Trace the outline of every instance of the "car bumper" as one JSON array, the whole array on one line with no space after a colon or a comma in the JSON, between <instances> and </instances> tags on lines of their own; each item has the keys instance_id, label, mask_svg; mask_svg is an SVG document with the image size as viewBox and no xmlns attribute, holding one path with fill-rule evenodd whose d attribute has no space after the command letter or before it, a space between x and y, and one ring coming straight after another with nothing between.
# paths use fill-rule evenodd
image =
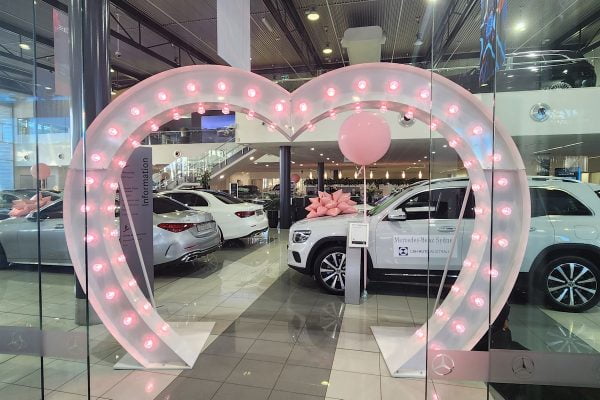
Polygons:
<instances>
[{"instance_id":1,"label":"car bumper","mask_svg":"<svg viewBox=\"0 0 600 400\"><path fill-rule=\"evenodd\" d=\"M310 249L309 245L306 243L289 243L287 251L287 261L289 267L303 273L311 273L308 267L307 269L307 261Z\"/></svg>"},{"instance_id":2,"label":"car bumper","mask_svg":"<svg viewBox=\"0 0 600 400\"><path fill-rule=\"evenodd\" d=\"M236 234L232 237L225 237L226 240L233 239L237 239L248 238L258 234L264 232L269 228L268 224L268 220L265 214L260 219L256 219L253 221L244 221L244 219L240 219L238 228L236 230Z\"/></svg>"},{"instance_id":3,"label":"car bumper","mask_svg":"<svg viewBox=\"0 0 600 400\"><path fill-rule=\"evenodd\" d=\"M221 246L221 237L217 229L212 232L199 237L195 237L190 234L189 237L182 238L178 240L169 242L166 248L155 241L154 264L156 265L170 263L184 260L189 261L216 250Z\"/></svg>"}]
</instances>

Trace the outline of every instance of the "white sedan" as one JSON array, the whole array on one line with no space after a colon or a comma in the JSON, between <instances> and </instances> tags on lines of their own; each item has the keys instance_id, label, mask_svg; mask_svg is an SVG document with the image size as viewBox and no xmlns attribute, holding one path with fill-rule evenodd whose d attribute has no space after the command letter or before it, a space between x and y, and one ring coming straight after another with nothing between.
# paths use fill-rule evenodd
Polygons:
<instances>
[{"instance_id":1,"label":"white sedan","mask_svg":"<svg viewBox=\"0 0 600 400\"><path fill-rule=\"evenodd\" d=\"M161 192L161 194L169 197L195 210L205 211L211 213L221 231L223 240L228 240L253 236L262 232L268 230L268 220L261 205L254 204L245 202L228 194L216 191L208 190L170 190L172 191Z\"/></svg>"}]
</instances>

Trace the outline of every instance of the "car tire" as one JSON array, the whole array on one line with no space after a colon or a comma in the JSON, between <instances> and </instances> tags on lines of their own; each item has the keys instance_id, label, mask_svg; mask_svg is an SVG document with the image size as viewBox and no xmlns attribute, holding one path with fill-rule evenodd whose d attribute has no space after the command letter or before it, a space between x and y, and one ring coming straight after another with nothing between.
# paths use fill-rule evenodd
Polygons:
<instances>
[{"instance_id":1,"label":"car tire","mask_svg":"<svg viewBox=\"0 0 600 400\"><path fill-rule=\"evenodd\" d=\"M560 82L555 82L551 84L549 88L552 89L569 89L574 87L570 84L570 83L562 81L558 81Z\"/></svg>"},{"instance_id":2,"label":"car tire","mask_svg":"<svg viewBox=\"0 0 600 400\"><path fill-rule=\"evenodd\" d=\"M541 287L547 304L556 310L568 312L580 312L585 311L598 304L600 297L600 268L593 262L583 257L571 256L567 256L554 259L549 262L541 275L540 287Z\"/></svg>"},{"instance_id":3,"label":"car tire","mask_svg":"<svg viewBox=\"0 0 600 400\"><path fill-rule=\"evenodd\" d=\"M343 246L335 246L328 247L319 252L315 260L313 271L316 281L329 293L337 295L343 295L345 291L346 256L346 248Z\"/></svg>"}]
</instances>

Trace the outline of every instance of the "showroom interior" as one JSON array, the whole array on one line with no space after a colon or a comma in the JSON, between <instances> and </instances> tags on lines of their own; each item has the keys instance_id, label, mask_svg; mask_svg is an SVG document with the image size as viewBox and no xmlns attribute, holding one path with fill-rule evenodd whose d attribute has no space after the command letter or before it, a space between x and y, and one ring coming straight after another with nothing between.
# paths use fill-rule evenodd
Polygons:
<instances>
[{"instance_id":1,"label":"showroom interior","mask_svg":"<svg viewBox=\"0 0 600 400\"><path fill-rule=\"evenodd\" d=\"M589 0L0 0L0 229L0 399L33 400L189 400L389 400L396 399L450 400L600 399L600 88L600 2Z\"/></svg>"}]
</instances>

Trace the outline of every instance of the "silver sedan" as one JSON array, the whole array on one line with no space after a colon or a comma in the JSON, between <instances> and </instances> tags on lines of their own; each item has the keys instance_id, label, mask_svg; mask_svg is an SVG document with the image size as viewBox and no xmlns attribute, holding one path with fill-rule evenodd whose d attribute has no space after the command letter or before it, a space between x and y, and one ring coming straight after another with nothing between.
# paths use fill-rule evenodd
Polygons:
<instances>
[{"instance_id":1,"label":"silver sedan","mask_svg":"<svg viewBox=\"0 0 600 400\"><path fill-rule=\"evenodd\" d=\"M153 247L154 265L190 261L216 250L221 246L220 234L211 214L192 210L186 206L167 197L155 195L153 199ZM33 212L24 218L11 218L0 221L0 267L9 263L34 264L38 262L38 238L37 213ZM66 243L63 218L63 201L58 200L41 209L39 213L39 235L41 254L41 263L49 265L72 265ZM118 219L114 222L118 227Z\"/></svg>"}]
</instances>

